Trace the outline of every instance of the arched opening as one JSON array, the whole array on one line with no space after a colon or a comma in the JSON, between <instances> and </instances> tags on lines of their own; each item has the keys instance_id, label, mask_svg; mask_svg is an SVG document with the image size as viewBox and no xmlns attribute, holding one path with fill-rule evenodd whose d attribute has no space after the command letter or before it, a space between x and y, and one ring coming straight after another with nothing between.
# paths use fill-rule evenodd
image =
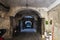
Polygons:
<instances>
[{"instance_id":1,"label":"arched opening","mask_svg":"<svg viewBox=\"0 0 60 40\"><path fill-rule=\"evenodd\" d=\"M43 28L42 28L42 24L43 23L42 20L43 18L40 18L40 13L37 12L38 12L30 9L30 10L23 10L17 13L16 13L15 17L12 17L10 18L11 19L11 25L12 27L11 27L11 30L14 30L12 31L13 36L15 36L16 37L17 34L19 36L20 35L20 37L23 37L21 40L25 40L24 38L26 37L26 35L28 35L32 37L32 33L34 36L38 37L38 38L41 37L43 31L42 31ZM29 40L29 39L26 39ZM38 40L38 39L35 39ZM39 35L37 36L37 35ZM24 36L25 36L25 37ZM28 37L27 38L28 38ZM34 40L34 39L33 40ZM40 40L40 39L39 40Z\"/></svg>"}]
</instances>

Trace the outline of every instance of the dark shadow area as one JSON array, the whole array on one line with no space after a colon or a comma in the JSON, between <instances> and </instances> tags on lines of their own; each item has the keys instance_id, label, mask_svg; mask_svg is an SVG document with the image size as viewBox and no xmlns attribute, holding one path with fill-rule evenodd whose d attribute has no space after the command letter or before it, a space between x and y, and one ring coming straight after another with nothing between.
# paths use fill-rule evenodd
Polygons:
<instances>
[{"instance_id":1,"label":"dark shadow area","mask_svg":"<svg viewBox=\"0 0 60 40\"><path fill-rule=\"evenodd\" d=\"M3 5L5 4L0 3L0 8L1 6L0 10L4 10L8 12L10 9L10 7Z\"/></svg>"},{"instance_id":2,"label":"dark shadow area","mask_svg":"<svg viewBox=\"0 0 60 40\"><path fill-rule=\"evenodd\" d=\"M6 29L0 29L0 37L1 37L6 33Z\"/></svg>"}]
</instances>

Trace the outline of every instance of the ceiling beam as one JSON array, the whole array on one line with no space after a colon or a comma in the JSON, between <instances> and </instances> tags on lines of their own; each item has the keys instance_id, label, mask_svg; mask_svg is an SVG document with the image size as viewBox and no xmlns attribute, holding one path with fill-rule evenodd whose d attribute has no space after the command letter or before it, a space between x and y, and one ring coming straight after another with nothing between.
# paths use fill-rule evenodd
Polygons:
<instances>
[{"instance_id":1,"label":"ceiling beam","mask_svg":"<svg viewBox=\"0 0 60 40\"><path fill-rule=\"evenodd\" d=\"M55 2L48 7L46 11L48 11L55 7L59 4L60 4L60 0L56 0Z\"/></svg>"}]
</instances>

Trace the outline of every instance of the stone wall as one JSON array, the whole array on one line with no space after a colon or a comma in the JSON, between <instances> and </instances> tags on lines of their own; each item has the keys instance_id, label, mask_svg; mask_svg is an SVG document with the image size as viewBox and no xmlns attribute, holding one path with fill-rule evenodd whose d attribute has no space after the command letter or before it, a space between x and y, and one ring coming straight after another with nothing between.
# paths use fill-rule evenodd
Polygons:
<instances>
[{"instance_id":1,"label":"stone wall","mask_svg":"<svg viewBox=\"0 0 60 40\"><path fill-rule=\"evenodd\" d=\"M54 32L54 40L60 40L60 5L58 5L47 13L50 14L48 16L50 21L52 19L53 20ZM50 26L51 26L51 25L50 24Z\"/></svg>"},{"instance_id":2,"label":"stone wall","mask_svg":"<svg viewBox=\"0 0 60 40\"><path fill-rule=\"evenodd\" d=\"M9 36L10 32L9 34L10 26L10 19L8 15L8 12L2 11L0 11L0 29L6 29L6 33L2 36L6 38L9 37Z\"/></svg>"}]
</instances>

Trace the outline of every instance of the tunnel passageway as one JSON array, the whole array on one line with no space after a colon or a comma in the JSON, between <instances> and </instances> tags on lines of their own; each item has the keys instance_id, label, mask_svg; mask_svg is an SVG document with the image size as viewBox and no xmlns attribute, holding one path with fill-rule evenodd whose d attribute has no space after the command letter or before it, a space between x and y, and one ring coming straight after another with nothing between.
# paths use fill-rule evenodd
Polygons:
<instances>
[{"instance_id":1,"label":"tunnel passageway","mask_svg":"<svg viewBox=\"0 0 60 40\"><path fill-rule=\"evenodd\" d=\"M36 11L30 9L28 10L23 10L19 12L13 17L11 17L11 23L12 33L11 31L13 39L14 40L41 40L42 37L41 37L43 33L42 29L43 29L42 25L43 21L42 23L42 18L40 18L40 13L39 13ZM43 25L44 25L44 24L43 23Z\"/></svg>"},{"instance_id":2,"label":"tunnel passageway","mask_svg":"<svg viewBox=\"0 0 60 40\"><path fill-rule=\"evenodd\" d=\"M38 33L20 33L20 35L13 38L13 40L41 40L41 35Z\"/></svg>"}]
</instances>

